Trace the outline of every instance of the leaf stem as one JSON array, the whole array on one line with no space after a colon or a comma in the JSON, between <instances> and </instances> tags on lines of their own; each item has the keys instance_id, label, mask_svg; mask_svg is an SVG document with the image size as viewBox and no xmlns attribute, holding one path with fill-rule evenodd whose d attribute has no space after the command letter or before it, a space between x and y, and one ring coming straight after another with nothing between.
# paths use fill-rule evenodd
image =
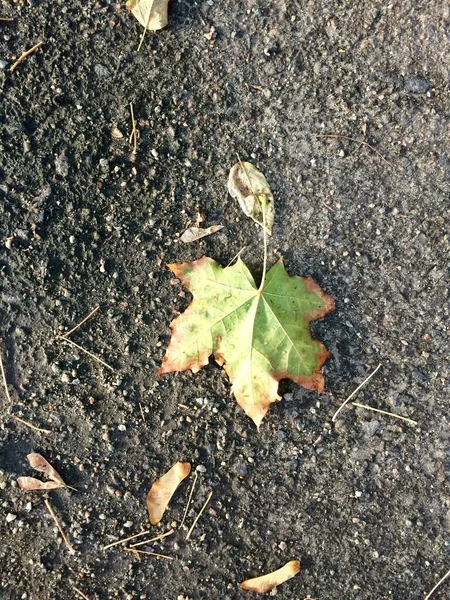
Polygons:
<instances>
[{"instance_id":1,"label":"leaf stem","mask_svg":"<svg viewBox=\"0 0 450 600\"><path fill-rule=\"evenodd\" d=\"M262 292L264 286L267 266L267 241L266 220L266 216L267 198L265 194L261 194L263 195L258 195L258 199L260 200L262 208L263 224L263 230L264 250L263 267L263 271L260 285L257 292Z\"/></svg>"}]
</instances>

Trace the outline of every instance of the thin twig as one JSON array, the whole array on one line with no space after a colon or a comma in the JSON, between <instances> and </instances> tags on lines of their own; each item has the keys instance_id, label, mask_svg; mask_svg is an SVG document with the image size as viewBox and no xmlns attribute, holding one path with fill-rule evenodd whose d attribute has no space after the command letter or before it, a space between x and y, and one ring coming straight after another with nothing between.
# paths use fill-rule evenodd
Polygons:
<instances>
[{"instance_id":1,"label":"thin twig","mask_svg":"<svg viewBox=\"0 0 450 600\"><path fill-rule=\"evenodd\" d=\"M52 432L53 431L47 429L41 428L15 415L12 415L14 419L32 429L45 434L51 434Z\"/></svg>"},{"instance_id":2,"label":"thin twig","mask_svg":"<svg viewBox=\"0 0 450 600\"><path fill-rule=\"evenodd\" d=\"M68 337L80 327L96 313L100 308L100 306L98 306L92 310L85 318L76 325L69 331L59 335L56 337Z\"/></svg>"},{"instance_id":3,"label":"thin twig","mask_svg":"<svg viewBox=\"0 0 450 600\"><path fill-rule=\"evenodd\" d=\"M438 582L427 595L424 599L424 600L428 600L437 589L450 575L450 569Z\"/></svg>"},{"instance_id":4,"label":"thin twig","mask_svg":"<svg viewBox=\"0 0 450 600\"><path fill-rule=\"evenodd\" d=\"M390 162L375 148L367 142L363 140L344 135L338 134L316 134L315 137L318 138L341 139L358 143L370 149L378 155L385 163L394 168L394 165Z\"/></svg>"},{"instance_id":5,"label":"thin twig","mask_svg":"<svg viewBox=\"0 0 450 600\"><path fill-rule=\"evenodd\" d=\"M332 421L335 422L337 417L342 410L360 389L373 377L380 368L381 366L381 362L372 373L356 388L344 402L338 409L335 413L332 418Z\"/></svg>"},{"instance_id":6,"label":"thin twig","mask_svg":"<svg viewBox=\"0 0 450 600\"><path fill-rule=\"evenodd\" d=\"M93 354L90 352L66 337L61 336L56 338L57 339L61 340L75 347L88 355L92 358L100 363L104 366L114 372L114 368L109 365L97 356Z\"/></svg>"},{"instance_id":7,"label":"thin twig","mask_svg":"<svg viewBox=\"0 0 450 600\"><path fill-rule=\"evenodd\" d=\"M261 86L253 84L248 83L244 82L248 89L249 88L262 92L264 91L264 88Z\"/></svg>"},{"instance_id":8,"label":"thin twig","mask_svg":"<svg viewBox=\"0 0 450 600\"><path fill-rule=\"evenodd\" d=\"M196 470L193 483L190 492L188 500L183 516L182 521L180 525L180 529L183 527L188 511L192 499L193 493L198 477L198 473Z\"/></svg>"},{"instance_id":9,"label":"thin twig","mask_svg":"<svg viewBox=\"0 0 450 600\"><path fill-rule=\"evenodd\" d=\"M132 124L132 131L129 138L129 142L130 146L133 142L133 147L132 154L136 155L137 154L137 150L138 132L136 126L136 120L135 120L133 104L131 102L130 104L130 108Z\"/></svg>"},{"instance_id":10,"label":"thin twig","mask_svg":"<svg viewBox=\"0 0 450 600\"><path fill-rule=\"evenodd\" d=\"M179 403L176 405L184 409L191 410L191 408L189 406Z\"/></svg>"},{"instance_id":11,"label":"thin twig","mask_svg":"<svg viewBox=\"0 0 450 600\"><path fill-rule=\"evenodd\" d=\"M418 423L418 422L409 418L393 413L389 412L379 409L363 404L357 403L358 402L353 402L352 404L357 407L369 410L399 419L400 419L409 423L417 427Z\"/></svg>"},{"instance_id":12,"label":"thin twig","mask_svg":"<svg viewBox=\"0 0 450 600\"><path fill-rule=\"evenodd\" d=\"M139 554L143 554L155 556L160 558L164 558L168 560L174 560L174 557L162 554L149 551L139 550L129 547L131 548L124 548L125 551L133 552Z\"/></svg>"},{"instance_id":13,"label":"thin twig","mask_svg":"<svg viewBox=\"0 0 450 600\"><path fill-rule=\"evenodd\" d=\"M19 65L31 54L37 50L43 43L43 41L40 41L31 48L23 53L15 62L10 68L10 72L14 72Z\"/></svg>"},{"instance_id":14,"label":"thin twig","mask_svg":"<svg viewBox=\"0 0 450 600\"><path fill-rule=\"evenodd\" d=\"M233 262L239 258L242 253L246 250L247 246L244 246L231 260L227 265L228 268Z\"/></svg>"},{"instance_id":15,"label":"thin twig","mask_svg":"<svg viewBox=\"0 0 450 600\"><path fill-rule=\"evenodd\" d=\"M211 491L203 506L194 521L190 529L189 530L187 535L185 539L189 540L192 533L197 523L207 506L210 501L213 494L213 491Z\"/></svg>"},{"instance_id":16,"label":"thin twig","mask_svg":"<svg viewBox=\"0 0 450 600\"><path fill-rule=\"evenodd\" d=\"M6 17L0 17L0 21L9 22L15 21L14 20L14 18Z\"/></svg>"},{"instance_id":17,"label":"thin twig","mask_svg":"<svg viewBox=\"0 0 450 600\"><path fill-rule=\"evenodd\" d=\"M144 545L160 540L173 534L175 530L173 529L172 529L167 532L159 535L148 540L144 540L140 542L130 545L130 548L134 548L139 546Z\"/></svg>"},{"instance_id":18,"label":"thin twig","mask_svg":"<svg viewBox=\"0 0 450 600\"><path fill-rule=\"evenodd\" d=\"M75 554L75 550L69 540L62 528L62 527L54 510L47 498L44 498L44 501L62 537L68 548L70 554Z\"/></svg>"},{"instance_id":19,"label":"thin twig","mask_svg":"<svg viewBox=\"0 0 450 600\"><path fill-rule=\"evenodd\" d=\"M3 346L1 338L0 339L0 365L2 376L6 396L10 404L12 404L12 400L9 392L4 365L2 357L3 350Z\"/></svg>"},{"instance_id":20,"label":"thin twig","mask_svg":"<svg viewBox=\"0 0 450 600\"><path fill-rule=\"evenodd\" d=\"M79 594L84 600L90 600L81 590L75 587L73 587L73 590Z\"/></svg>"},{"instance_id":21,"label":"thin twig","mask_svg":"<svg viewBox=\"0 0 450 600\"><path fill-rule=\"evenodd\" d=\"M144 411L142 406L141 402L139 402L139 406L143 422L146 422Z\"/></svg>"},{"instance_id":22,"label":"thin twig","mask_svg":"<svg viewBox=\"0 0 450 600\"><path fill-rule=\"evenodd\" d=\"M124 543L141 536L147 534L151 531L150 530L146 530L146 531L141 532L128 537L123 539L118 540L107 545L102 548L103 552L104 551L114 546Z\"/></svg>"},{"instance_id":23,"label":"thin twig","mask_svg":"<svg viewBox=\"0 0 450 600\"><path fill-rule=\"evenodd\" d=\"M153 4L149 2L149 10L147 19L137 50L137 52L139 52L143 43L145 36L150 20L153 9Z\"/></svg>"}]
</instances>

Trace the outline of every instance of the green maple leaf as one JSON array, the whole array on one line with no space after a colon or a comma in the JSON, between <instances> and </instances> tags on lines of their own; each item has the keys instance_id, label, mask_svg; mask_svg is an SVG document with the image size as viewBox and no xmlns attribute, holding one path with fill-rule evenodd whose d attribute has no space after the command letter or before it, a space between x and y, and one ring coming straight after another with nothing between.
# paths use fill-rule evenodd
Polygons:
<instances>
[{"instance_id":1,"label":"green maple leaf","mask_svg":"<svg viewBox=\"0 0 450 600\"><path fill-rule=\"evenodd\" d=\"M262 288L258 289L250 272L242 260L238 260L233 266L224 268L207 256L194 262L167 265L192 294L193 299L188 309L171 323L172 337L158 374L191 369L195 372L208 363L209 356L214 355L216 362L224 367L232 383L232 391L239 404L258 427L272 402L282 399L277 393L279 380L288 378L308 389L323 391L324 381L321 368L329 353L323 344L312 337L309 325L310 321L320 318L334 309L334 300L328 295L310 278L289 276L281 260L267 272Z\"/></svg>"}]
</instances>

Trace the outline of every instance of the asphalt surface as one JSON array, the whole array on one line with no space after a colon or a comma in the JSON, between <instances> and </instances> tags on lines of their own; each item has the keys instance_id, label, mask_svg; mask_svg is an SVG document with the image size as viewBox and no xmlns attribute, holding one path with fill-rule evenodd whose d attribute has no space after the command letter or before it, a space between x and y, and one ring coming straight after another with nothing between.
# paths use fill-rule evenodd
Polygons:
<instances>
[{"instance_id":1,"label":"asphalt surface","mask_svg":"<svg viewBox=\"0 0 450 600\"><path fill-rule=\"evenodd\" d=\"M137 53L142 28L120 2L30 1L1 3L0 22L0 335L11 402L0 392L0 559L2 600L66 600L81 597L75 587L90 599L239 600L257 596L239 589L239 582L299 558L302 572L275 592L282 600L422 600L449 567L449 492L448 229L450 185L449 8L441 2L233 1L171 2L167 29L148 35ZM284 399L271 408L259 432L233 400L224 372L212 362L200 372L155 376L170 336L169 323L190 301L164 264L210 256L225 266L244 246L242 257L256 277L261 273L261 231L227 195L226 182L237 153L263 171L275 194L275 231L269 245L270 264L283 255L289 273L313 277L336 301L336 311L313 326L314 333L332 353L324 368L325 392L319 395L285 381L279 385ZM179 460L191 462L199 477L184 529L147 548L175 560L125 552L120 545L104 551L105 544L147 529L160 533L181 522L193 476L177 493L161 526L154 528L148 524L145 501L150 484ZM51 491L50 501L76 553L70 554L40 494L18 490L17 476L33 474L25 455L40 451L76 490ZM383 366L354 400L417 421L413 424L349 405L333 424L331 415L379 363ZM224 224L221 232L190 246L176 241L200 211L207 225ZM98 304L101 310L70 338L108 363L110 369L54 336L76 324ZM183 538L211 489L214 495L188 542ZM130 102L140 134L136 155L132 156ZM43 44L11 73L13 61L41 40ZM436 600L450 598L448 581L435 593ZM15 416L52 431L48 434L32 430Z\"/></svg>"}]
</instances>

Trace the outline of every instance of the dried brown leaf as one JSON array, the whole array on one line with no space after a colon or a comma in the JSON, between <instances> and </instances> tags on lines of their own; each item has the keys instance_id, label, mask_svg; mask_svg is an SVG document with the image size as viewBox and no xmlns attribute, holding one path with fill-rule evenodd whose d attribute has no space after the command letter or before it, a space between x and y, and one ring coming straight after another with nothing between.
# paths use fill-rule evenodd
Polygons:
<instances>
[{"instance_id":1,"label":"dried brown leaf","mask_svg":"<svg viewBox=\"0 0 450 600\"><path fill-rule=\"evenodd\" d=\"M248 162L238 162L230 170L228 181L228 190L231 197L237 200L244 213L261 226L263 226L263 202L265 206L265 227L268 234L272 236L272 231L275 212L274 203L274 199L268 183L264 175L252 164Z\"/></svg>"},{"instance_id":2,"label":"dried brown leaf","mask_svg":"<svg viewBox=\"0 0 450 600\"><path fill-rule=\"evenodd\" d=\"M48 461L41 455L37 453L29 453L27 457L31 467L38 471L43 473L50 479L54 482L60 484L59 487L67 487L65 483L61 477Z\"/></svg>"},{"instance_id":3,"label":"dried brown leaf","mask_svg":"<svg viewBox=\"0 0 450 600\"><path fill-rule=\"evenodd\" d=\"M193 242L217 232L223 228L223 225L214 225L207 228L191 227L184 232L179 240L185 243L189 243Z\"/></svg>"},{"instance_id":4,"label":"dried brown leaf","mask_svg":"<svg viewBox=\"0 0 450 600\"><path fill-rule=\"evenodd\" d=\"M293 577L300 571L300 563L297 559L289 562L281 568L275 571L259 577L249 579L240 584L240 588L260 593L266 593Z\"/></svg>"},{"instance_id":5,"label":"dried brown leaf","mask_svg":"<svg viewBox=\"0 0 450 600\"><path fill-rule=\"evenodd\" d=\"M31 477L18 477L17 481L20 488L25 491L32 491L36 490L41 491L46 491L65 487L64 483L59 483L55 481L50 481L44 482L38 479Z\"/></svg>"},{"instance_id":6,"label":"dried brown leaf","mask_svg":"<svg viewBox=\"0 0 450 600\"><path fill-rule=\"evenodd\" d=\"M180 484L189 474L191 470L191 463L183 462L177 462L169 471L158 480L154 482L147 496L147 507L149 515L150 524L155 525L160 522L171 498Z\"/></svg>"},{"instance_id":7,"label":"dried brown leaf","mask_svg":"<svg viewBox=\"0 0 450 600\"><path fill-rule=\"evenodd\" d=\"M145 29L155 31L164 28L168 22L167 12L168 10L168 0L128 0L126 4L127 9L131 11L134 16Z\"/></svg>"}]
</instances>

